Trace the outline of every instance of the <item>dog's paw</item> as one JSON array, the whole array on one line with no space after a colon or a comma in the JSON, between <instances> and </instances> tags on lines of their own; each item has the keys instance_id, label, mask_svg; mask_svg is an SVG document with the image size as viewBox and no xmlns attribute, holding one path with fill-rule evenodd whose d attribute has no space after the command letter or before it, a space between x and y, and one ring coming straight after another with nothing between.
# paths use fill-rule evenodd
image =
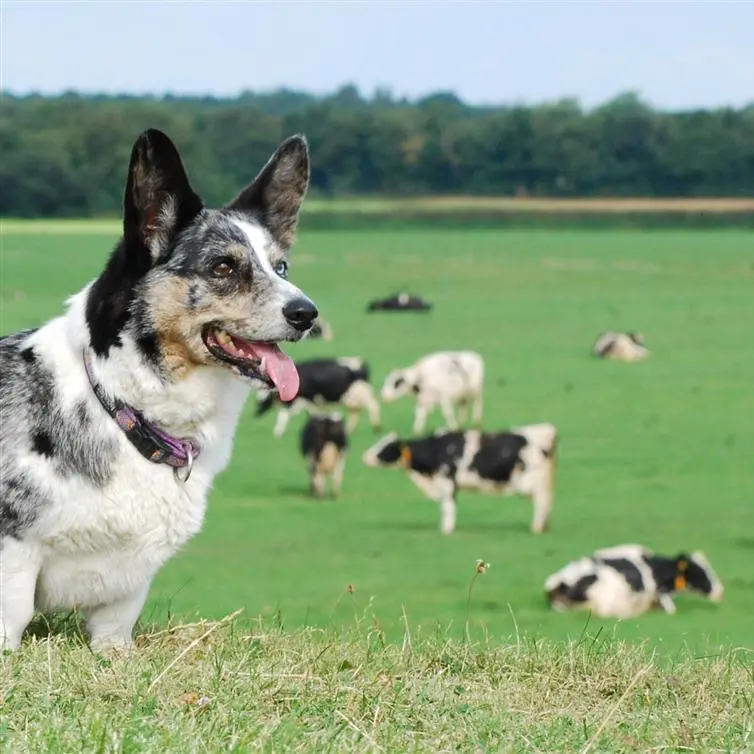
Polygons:
<instances>
[{"instance_id":1,"label":"dog's paw","mask_svg":"<svg viewBox=\"0 0 754 754\"><path fill-rule=\"evenodd\" d=\"M122 637L109 637L102 636L100 637L92 637L89 642L91 650L95 653L107 657L112 657L126 655L135 649L135 645L132 639L126 639Z\"/></svg>"}]
</instances>

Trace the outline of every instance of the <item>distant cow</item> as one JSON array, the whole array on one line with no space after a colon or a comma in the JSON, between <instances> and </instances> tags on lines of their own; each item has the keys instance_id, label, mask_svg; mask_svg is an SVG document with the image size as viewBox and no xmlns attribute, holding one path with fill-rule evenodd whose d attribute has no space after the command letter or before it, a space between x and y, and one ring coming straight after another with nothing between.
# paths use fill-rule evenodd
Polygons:
<instances>
[{"instance_id":1,"label":"distant cow","mask_svg":"<svg viewBox=\"0 0 754 754\"><path fill-rule=\"evenodd\" d=\"M669 614L675 613L676 608L671 595L688 589L702 593L715 602L723 598L723 587L704 555L699 552L689 554L682 553L674 557L658 556L642 545L630 544L598 550L590 556L574 560L546 580L545 589L550 605L560 612L577 609L588 609L600 617L629 618L637 616L659 606Z\"/></svg>"},{"instance_id":2,"label":"distant cow","mask_svg":"<svg viewBox=\"0 0 754 754\"><path fill-rule=\"evenodd\" d=\"M402 292L393 295L383 299L379 299L369 302L367 309L368 312L381 311L430 311L433 305L419 297L408 293Z\"/></svg>"},{"instance_id":3,"label":"distant cow","mask_svg":"<svg viewBox=\"0 0 754 754\"><path fill-rule=\"evenodd\" d=\"M325 341L329 341L332 340L333 332L331 325L320 317L315 322L308 334L308 338L320 338Z\"/></svg>"},{"instance_id":4,"label":"distant cow","mask_svg":"<svg viewBox=\"0 0 754 754\"><path fill-rule=\"evenodd\" d=\"M366 465L374 467L394 467L404 469L414 484L441 507L441 531L446 534L454 532L456 521L456 495L459 490L473 490L485 493L497 493L505 496L519 494L531 498L534 508L531 532L538 534L547 529L554 498L554 482L556 458L557 431L553 425L544 423L519 427L510 431L485 433L475 430L442 432L416 439L400 439L394 434L390 434L364 453L363 460Z\"/></svg>"},{"instance_id":5,"label":"distant cow","mask_svg":"<svg viewBox=\"0 0 754 754\"><path fill-rule=\"evenodd\" d=\"M416 399L416 405L413 432L423 433L428 414L438 405L441 410L448 429L456 429L460 426L453 411L456 405L463 409L462 423L466 423L469 404L471 404L472 421L479 426L482 419L484 377L485 371L484 360L477 352L467 351L442 351L425 356L409 367L391 371L383 384L381 395L382 401L389 402L412 393Z\"/></svg>"},{"instance_id":6,"label":"distant cow","mask_svg":"<svg viewBox=\"0 0 754 754\"><path fill-rule=\"evenodd\" d=\"M264 414L274 406L279 408L273 436L278 437L283 435L291 416L304 411L313 414L326 412L334 405L341 405L348 413L347 433L352 432L358 422L361 410L367 411L373 428L378 430L380 423L380 406L369 380L369 367L362 359L357 357L325 358L297 362L296 366L300 379L299 393L291 402L282 403L277 392L263 390L258 393L257 417Z\"/></svg>"},{"instance_id":7,"label":"distant cow","mask_svg":"<svg viewBox=\"0 0 754 754\"><path fill-rule=\"evenodd\" d=\"M307 461L311 493L321 498L325 496L327 479L331 481L331 495L336 498L340 492L348 447L348 442L345 425L339 412L323 416L310 416L303 428L300 437L300 451Z\"/></svg>"},{"instance_id":8,"label":"distant cow","mask_svg":"<svg viewBox=\"0 0 754 754\"><path fill-rule=\"evenodd\" d=\"M593 355L605 359L627 362L633 362L645 359L649 356L650 352L644 345L644 340L642 334L634 333L605 332L599 336L592 349Z\"/></svg>"}]
</instances>

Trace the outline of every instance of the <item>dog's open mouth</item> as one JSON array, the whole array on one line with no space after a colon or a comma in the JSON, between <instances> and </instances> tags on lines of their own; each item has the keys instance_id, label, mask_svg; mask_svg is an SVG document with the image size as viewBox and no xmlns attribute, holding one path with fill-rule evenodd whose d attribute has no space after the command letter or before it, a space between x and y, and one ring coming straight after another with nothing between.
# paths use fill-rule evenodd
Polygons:
<instances>
[{"instance_id":1,"label":"dog's open mouth","mask_svg":"<svg viewBox=\"0 0 754 754\"><path fill-rule=\"evenodd\" d=\"M214 327L206 327L202 334L205 345L211 354L219 360L232 365L244 376L257 379L277 389L282 401L287 402L296 397L299 389L299 375L293 362L275 343L265 342L251 342Z\"/></svg>"}]
</instances>

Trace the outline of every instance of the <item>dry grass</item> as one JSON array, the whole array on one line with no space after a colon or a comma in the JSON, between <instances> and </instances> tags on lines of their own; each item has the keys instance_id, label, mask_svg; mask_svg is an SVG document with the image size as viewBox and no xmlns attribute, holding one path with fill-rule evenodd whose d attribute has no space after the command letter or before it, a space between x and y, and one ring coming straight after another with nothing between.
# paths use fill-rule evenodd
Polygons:
<instances>
[{"instance_id":1,"label":"dry grass","mask_svg":"<svg viewBox=\"0 0 754 754\"><path fill-rule=\"evenodd\" d=\"M231 617L221 622L196 624L143 634L132 656L96 657L70 628L61 635L26 640L19 654L3 656L0 671L0 749L11 752L76 751L122 752L285 751L745 751L752 744L754 669L748 650L732 651L718 657L682 658L662 666L641 646L632 646L597 637L570 644L516 642L496 646L458 641L443 635L405 637L403 644L387 644L375 620L365 615L349 633L303 630L290 633Z\"/></svg>"}]
</instances>

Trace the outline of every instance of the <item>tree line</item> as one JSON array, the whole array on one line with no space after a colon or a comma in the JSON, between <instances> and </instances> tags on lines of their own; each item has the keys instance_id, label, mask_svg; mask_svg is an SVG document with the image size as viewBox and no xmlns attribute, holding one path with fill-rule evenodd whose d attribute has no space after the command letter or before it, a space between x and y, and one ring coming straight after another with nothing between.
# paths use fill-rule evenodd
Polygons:
<instances>
[{"instance_id":1,"label":"tree line","mask_svg":"<svg viewBox=\"0 0 754 754\"><path fill-rule=\"evenodd\" d=\"M386 90L367 98L351 85L322 97L286 90L265 94L246 93L234 99L172 97L86 96L70 93L55 97L2 95L0 115L0 216L87 216L119 212L130 149L139 133L149 127L162 128L178 144L195 186L209 204L220 205L250 180L282 139L296 131L308 136L312 157L311 193L320 197L450 195L557 197L635 197L751 196L754 191L754 107L668 112L653 109L633 93L625 93L598 107L587 110L571 99L531 106L480 107L466 104L451 93L440 93L415 101L395 98Z\"/></svg>"}]
</instances>

